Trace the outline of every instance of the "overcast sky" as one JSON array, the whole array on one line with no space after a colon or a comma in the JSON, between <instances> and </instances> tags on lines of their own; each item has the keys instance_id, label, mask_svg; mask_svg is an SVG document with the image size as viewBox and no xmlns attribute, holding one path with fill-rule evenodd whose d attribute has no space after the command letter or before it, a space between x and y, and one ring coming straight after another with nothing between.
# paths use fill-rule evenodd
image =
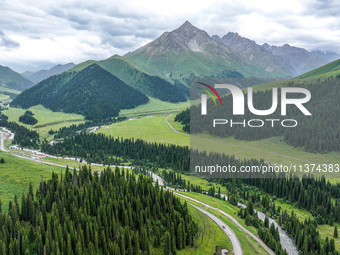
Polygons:
<instances>
[{"instance_id":1,"label":"overcast sky","mask_svg":"<svg viewBox=\"0 0 340 255\"><path fill-rule=\"evenodd\" d=\"M282 45L286 43L311 50L316 49L340 52L340 1L334 0L286 0L282 1L264 0L260 1L254 0L181 0L161 1L145 0L139 1L123 0L52 0L1 0L0 9L0 65L8 66L19 72L47 68L59 63L64 64L70 62L78 63L90 59L101 60L116 54L122 55L129 51L132 51L155 39L165 31L172 31L178 27L187 20L197 27L206 31L211 35L215 34L222 36L230 31L236 32L261 44L266 42L272 45Z\"/></svg>"}]
</instances>

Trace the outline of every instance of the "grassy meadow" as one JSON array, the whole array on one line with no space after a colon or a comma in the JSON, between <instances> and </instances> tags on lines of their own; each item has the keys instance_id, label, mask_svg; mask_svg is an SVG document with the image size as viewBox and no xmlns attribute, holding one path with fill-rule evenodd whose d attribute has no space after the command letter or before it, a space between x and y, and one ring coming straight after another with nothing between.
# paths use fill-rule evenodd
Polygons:
<instances>
[{"instance_id":1,"label":"grassy meadow","mask_svg":"<svg viewBox=\"0 0 340 255\"><path fill-rule=\"evenodd\" d=\"M109 136L110 135L114 137L135 138L140 138L150 142L154 142L170 144L177 144L183 146L189 146L190 141L190 137L180 134L174 132L168 125L165 121L166 115L162 115L156 116L145 117L137 119L133 119L126 121L112 124L108 126L101 127L100 129L95 132L102 133ZM175 115L172 116L172 120Z\"/></svg>"},{"instance_id":2,"label":"grassy meadow","mask_svg":"<svg viewBox=\"0 0 340 255\"><path fill-rule=\"evenodd\" d=\"M53 171L59 174L62 168L61 167L53 166L46 165L32 161L19 158L12 155L6 152L0 151L0 158L4 158L5 162L6 163L0 164L0 196L2 204L3 211L7 211L9 201L13 201L14 195L18 195L18 200L21 201L21 194L28 191L29 184L31 181L34 191L38 188L41 180L41 175L46 180L50 179Z\"/></svg>"},{"instance_id":3,"label":"grassy meadow","mask_svg":"<svg viewBox=\"0 0 340 255\"><path fill-rule=\"evenodd\" d=\"M10 121L14 121L32 130L37 131L40 135L41 139L45 139L50 140L53 138L53 135L49 135L48 132L50 129L57 130L62 127L69 126L73 124L80 124L85 122L83 115L58 112L54 112L46 108L41 105L37 105L26 110L31 110L38 122L36 125L27 125L19 122L19 117L25 113L26 109L16 108L12 107L8 109L3 111L4 114L8 116Z\"/></svg>"}]
</instances>

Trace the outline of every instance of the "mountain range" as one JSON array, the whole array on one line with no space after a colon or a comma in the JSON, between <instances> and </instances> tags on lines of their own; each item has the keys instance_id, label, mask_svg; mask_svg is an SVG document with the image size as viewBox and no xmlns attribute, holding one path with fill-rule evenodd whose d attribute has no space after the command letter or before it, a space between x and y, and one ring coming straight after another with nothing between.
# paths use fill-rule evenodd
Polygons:
<instances>
[{"instance_id":1,"label":"mountain range","mask_svg":"<svg viewBox=\"0 0 340 255\"><path fill-rule=\"evenodd\" d=\"M33 72L27 71L21 74L24 76L24 77L30 80L35 84L54 75L61 73L75 66L75 64L73 63L69 63L64 65L59 64L47 70L44 69L36 72Z\"/></svg>"},{"instance_id":2,"label":"mountain range","mask_svg":"<svg viewBox=\"0 0 340 255\"><path fill-rule=\"evenodd\" d=\"M23 73L29 78L38 84L24 92L13 101L11 105L26 108L39 104L56 111L80 113L91 119L95 118L95 113L103 117L109 117L116 116L120 109L128 109L147 102L149 97L172 103L185 102L189 95L189 82L192 77L243 78L285 78L294 77L328 63L328 59L319 52L312 53L304 49L288 45L279 46L261 45L236 33L229 32L221 38L217 35L212 36L187 21L173 32L165 32L160 37L140 48L123 56L115 55L105 60L99 61L89 60L74 66L74 64L59 65L48 70L44 70L34 73ZM18 79L29 83L25 86L14 86L18 89L23 90L33 85L31 81L16 73ZM117 91L118 87L130 93L130 97ZM134 105L130 100L132 94L139 98ZM85 103L91 102L90 106L79 102L80 98ZM82 104L83 110L74 103ZM101 102L107 109L98 106ZM108 109L112 109L112 114L107 114ZM103 98L110 101L104 104ZM91 105L97 108L90 110ZM330 58L333 54L325 54ZM109 89L115 89L115 91L106 91ZM123 105L123 101L130 102ZM103 79L99 76L103 75Z\"/></svg>"},{"instance_id":3,"label":"mountain range","mask_svg":"<svg viewBox=\"0 0 340 255\"><path fill-rule=\"evenodd\" d=\"M321 66L330 62L326 59L311 53L304 49L285 44L282 46L271 46L266 43L262 45L258 45L255 41L245 38L236 33L229 32L221 38L215 35L212 38L226 45L237 52L250 61L270 72L275 73L280 73L282 72L290 76L296 76Z\"/></svg>"},{"instance_id":4,"label":"mountain range","mask_svg":"<svg viewBox=\"0 0 340 255\"><path fill-rule=\"evenodd\" d=\"M328 63L330 61L325 57L318 56L302 48L291 46L287 44L280 46L271 46L268 44L258 45L255 41L242 37L236 33L229 32L221 38L215 35L211 37L204 31L192 25L190 22L186 21L183 25L171 32L165 32L157 39L138 49L123 56L131 62L147 71L172 81L180 80L180 81L188 84L188 80L194 76L199 77L203 76L226 77L249 77L272 78L284 78L293 77L309 71Z\"/></svg>"},{"instance_id":5,"label":"mountain range","mask_svg":"<svg viewBox=\"0 0 340 255\"><path fill-rule=\"evenodd\" d=\"M195 27L187 21L177 29L171 32L165 32L159 38L140 48L133 52L129 53L123 56L134 64L149 72L173 81L179 80L188 84L188 80L192 77L208 76L223 77L259 77L263 78L272 77L288 77L288 74L281 72L274 72L258 66L244 57L239 53L221 42L212 39L206 32Z\"/></svg>"}]
</instances>

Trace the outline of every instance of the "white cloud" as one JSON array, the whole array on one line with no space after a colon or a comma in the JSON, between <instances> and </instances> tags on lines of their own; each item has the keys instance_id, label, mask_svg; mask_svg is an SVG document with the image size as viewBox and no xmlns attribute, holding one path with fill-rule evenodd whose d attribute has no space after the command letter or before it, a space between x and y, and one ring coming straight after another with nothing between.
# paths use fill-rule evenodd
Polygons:
<instances>
[{"instance_id":1,"label":"white cloud","mask_svg":"<svg viewBox=\"0 0 340 255\"><path fill-rule=\"evenodd\" d=\"M90 59L104 59L115 54L121 55L133 50L158 37L165 31L170 31L181 25L185 20L189 20L192 24L207 31L210 35L217 34L221 36L230 31L238 32L242 36L252 39L261 44L265 42L270 44L281 45L286 43L311 50L316 49L331 50L340 52L340 18L337 14L340 9L340 4L334 0L323 1L311 0L287 0L283 1L261 0L254 1L244 0L215 0L211 1L201 0L185 0L162 1L146 0L142 1L132 0L120 1L60 0L56 1L46 0L27 1L23 0L4 0L0 12L0 21L2 32L0 36L0 64L9 66L20 71L28 69L38 69L43 66L69 62L80 62Z\"/></svg>"}]
</instances>

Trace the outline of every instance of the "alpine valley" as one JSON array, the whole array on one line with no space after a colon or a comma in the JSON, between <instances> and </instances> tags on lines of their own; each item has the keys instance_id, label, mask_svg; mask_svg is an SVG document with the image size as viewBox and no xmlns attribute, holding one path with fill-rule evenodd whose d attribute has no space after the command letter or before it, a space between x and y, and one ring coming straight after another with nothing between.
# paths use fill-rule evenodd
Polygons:
<instances>
[{"instance_id":1,"label":"alpine valley","mask_svg":"<svg viewBox=\"0 0 340 255\"><path fill-rule=\"evenodd\" d=\"M340 155L340 56L333 51L309 50L286 44L280 45L259 44L234 32L221 31L221 35L210 35L187 21L175 30L161 34L158 38L139 48L122 56L115 55L103 60L88 60L78 64L58 64L47 70L16 72L8 67L0 66L0 255L50 254L85 255L89 254L136 255L263 255L339 255L340 195L339 159ZM232 116L233 102L232 94L220 94L220 104L208 90L201 90L212 96L205 103L210 115L202 117L200 100L190 100L190 82L195 79L203 80L209 78L243 80L242 92L252 93L254 109L269 109L273 103L273 87L281 93L282 87L303 88L312 94L311 100L305 105L313 116L301 116L300 108L290 105L286 115L295 117L299 124L296 128L273 127L253 128L249 126L242 128L211 127L212 118L219 118L221 108L227 117ZM246 178L214 178L192 174L193 161L197 165L228 166L232 169L247 167L251 169L289 167L307 170L288 173L267 172L257 179L252 173ZM236 122L241 123L243 118L258 120L264 116L256 116L246 109L243 116L233 116ZM0 51L3 41L17 46L0 32ZM274 121L282 117L279 110L267 117ZM203 125L190 125L198 119ZM77 25L91 21L79 19ZM57 12L59 18L66 13Z\"/></svg>"}]
</instances>

